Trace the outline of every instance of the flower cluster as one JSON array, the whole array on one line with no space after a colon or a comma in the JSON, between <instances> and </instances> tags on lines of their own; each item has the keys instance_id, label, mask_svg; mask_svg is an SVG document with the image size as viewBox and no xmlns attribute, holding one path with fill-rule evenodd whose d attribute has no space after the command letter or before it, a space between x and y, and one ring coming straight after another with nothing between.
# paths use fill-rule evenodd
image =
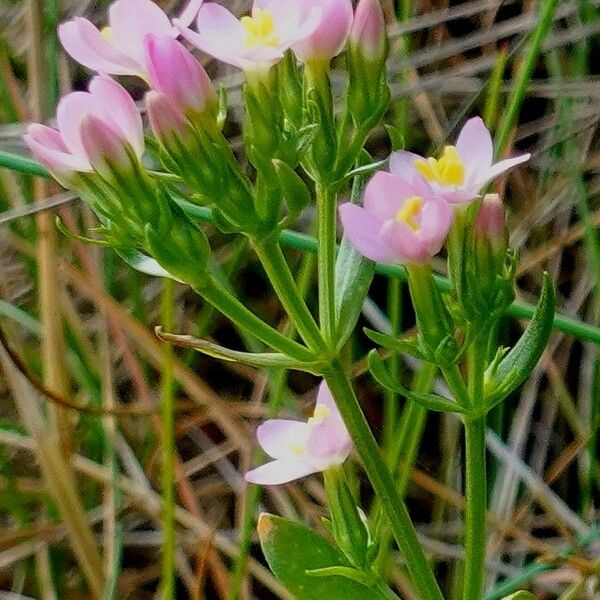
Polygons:
<instances>
[{"instance_id":1,"label":"flower cluster","mask_svg":"<svg viewBox=\"0 0 600 600\"><path fill-rule=\"evenodd\" d=\"M493 146L491 136L480 117L475 117L465 123L454 145L445 146L439 158L425 158L407 151L394 152L389 159L390 173L376 173L366 187L363 206L347 203L340 207L340 215L346 236L365 257L378 262L423 264L440 251L451 227L454 211L452 205L463 204L479 198L482 191L491 181L515 166L528 160L530 155L526 154L493 163Z\"/></svg>"}]
</instances>

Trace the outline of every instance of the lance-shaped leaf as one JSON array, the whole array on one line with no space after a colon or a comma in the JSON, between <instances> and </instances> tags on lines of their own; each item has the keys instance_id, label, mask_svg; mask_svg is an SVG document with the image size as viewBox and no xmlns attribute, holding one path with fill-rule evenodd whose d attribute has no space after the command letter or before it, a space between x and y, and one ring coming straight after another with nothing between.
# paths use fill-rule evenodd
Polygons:
<instances>
[{"instance_id":1,"label":"lance-shaped leaf","mask_svg":"<svg viewBox=\"0 0 600 600\"><path fill-rule=\"evenodd\" d=\"M467 411L461 406L454 401L436 394L418 392L414 392L404 387L393 379L386 368L384 362L375 349L369 353L368 360L369 370L377 382L384 387L411 400L420 405L430 410L438 412L449 412L465 414Z\"/></svg>"},{"instance_id":2,"label":"lance-shaped leaf","mask_svg":"<svg viewBox=\"0 0 600 600\"><path fill-rule=\"evenodd\" d=\"M281 353L251 353L229 349L209 341L196 338L190 335L182 335L165 332L158 325L155 329L156 336L161 340L177 346L194 349L208 356L230 362L236 362L259 368L280 368L301 370L319 374L319 362L303 362L295 360Z\"/></svg>"},{"instance_id":3,"label":"lance-shaped leaf","mask_svg":"<svg viewBox=\"0 0 600 600\"><path fill-rule=\"evenodd\" d=\"M138 271L145 274L158 277L168 278L181 283L182 281L170 273L165 269L154 259L136 250L126 250L122 249L117 251L118 255L128 264L133 268Z\"/></svg>"},{"instance_id":4,"label":"lance-shaped leaf","mask_svg":"<svg viewBox=\"0 0 600 600\"><path fill-rule=\"evenodd\" d=\"M273 159L272 162L274 166L280 188L287 205L291 218L297 217L300 213L311 201L311 194L306 184L298 174L289 166L284 162L278 159Z\"/></svg>"},{"instance_id":5,"label":"lance-shaped leaf","mask_svg":"<svg viewBox=\"0 0 600 600\"><path fill-rule=\"evenodd\" d=\"M368 293L374 274L374 262L365 259L348 241L345 236L341 242L335 268L336 314L339 339L344 343L352 332L357 322L365 299Z\"/></svg>"},{"instance_id":6,"label":"lance-shaped leaf","mask_svg":"<svg viewBox=\"0 0 600 600\"><path fill-rule=\"evenodd\" d=\"M374 587L369 586L347 576L354 573L343 554L323 537L305 526L283 518L263 513L258 521L258 532L263 552L270 567L275 576L288 590L296 600L331 600L337 598L348 600L384 600L384 596Z\"/></svg>"},{"instance_id":7,"label":"lance-shaped leaf","mask_svg":"<svg viewBox=\"0 0 600 600\"><path fill-rule=\"evenodd\" d=\"M524 380L530 375L540 358L551 334L555 311L555 293L553 284L549 275L545 272L542 288L542 292L533 316L522 336L515 345L498 364L492 364L486 372L485 392L489 409L501 401L521 385Z\"/></svg>"},{"instance_id":8,"label":"lance-shaped leaf","mask_svg":"<svg viewBox=\"0 0 600 600\"><path fill-rule=\"evenodd\" d=\"M409 338L399 338L378 332L365 327L363 330L366 336L378 345L383 347L396 353L406 353L422 360L425 358L419 347L419 343L417 337Z\"/></svg>"}]
</instances>

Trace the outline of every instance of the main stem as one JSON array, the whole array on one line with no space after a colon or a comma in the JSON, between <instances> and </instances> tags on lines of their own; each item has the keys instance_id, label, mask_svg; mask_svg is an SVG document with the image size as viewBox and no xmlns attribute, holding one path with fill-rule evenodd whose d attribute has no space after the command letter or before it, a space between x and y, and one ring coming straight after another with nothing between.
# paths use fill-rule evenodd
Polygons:
<instances>
[{"instance_id":1,"label":"main stem","mask_svg":"<svg viewBox=\"0 0 600 600\"><path fill-rule=\"evenodd\" d=\"M376 441L367 423L353 389L338 359L334 359L329 367L323 374L357 450L364 464L365 470L391 524L394 536L405 558L412 580L421 600L444 600L431 568L424 553L409 515L396 487L392 476L381 455Z\"/></svg>"},{"instance_id":2,"label":"main stem","mask_svg":"<svg viewBox=\"0 0 600 600\"><path fill-rule=\"evenodd\" d=\"M482 595L485 560L487 496L485 431L486 427L485 415L474 418L466 418L464 422L465 432L466 484L465 537L465 560L463 600L480 600ZM485 352L480 351L487 346L485 335L476 337L469 349L468 356L468 391L472 406L476 408L484 402L483 389L485 362Z\"/></svg>"},{"instance_id":3,"label":"main stem","mask_svg":"<svg viewBox=\"0 0 600 600\"><path fill-rule=\"evenodd\" d=\"M176 548L175 531L175 474L174 459L176 450L175 445L175 437L173 377L173 347L168 343L163 343L162 354L161 404L162 422L162 487L163 503L162 507L163 527L162 562L162 600L171 600L175 598L175 552ZM161 316L163 325L167 331L173 331L174 284L172 280L165 278L161 301Z\"/></svg>"},{"instance_id":4,"label":"main stem","mask_svg":"<svg viewBox=\"0 0 600 600\"><path fill-rule=\"evenodd\" d=\"M317 184L318 238L319 242L318 249L319 306L319 319L321 328L327 341L332 345L335 340L336 319L335 314L335 264L336 242L336 195L325 186Z\"/></svg>"}]
</instances>

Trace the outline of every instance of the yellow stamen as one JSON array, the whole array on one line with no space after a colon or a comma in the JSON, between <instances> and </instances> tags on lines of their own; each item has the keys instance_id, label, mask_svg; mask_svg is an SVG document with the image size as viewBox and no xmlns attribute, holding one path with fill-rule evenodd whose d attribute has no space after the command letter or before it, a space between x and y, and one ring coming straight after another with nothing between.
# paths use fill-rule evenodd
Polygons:
<instances>
[{"instance_id":1,"label":"yellow stamen","mask_svg":"<svg viewBox=\"0 0 600 600\"><path fill-rule=\"evenodd\" d=\"M108 41L111 42L112 40L113 34L112 29L110 26L106 26L102 28L100 32L103 37Z\"/></svg>"},{"instance_id":2,"label":"yellow stamen","mask_svg":"<svg viewBox=\"0 0 600 600\"><path fill-rule=\"evenodd\" d=\"M299 443L294 443L290 448L291 452L296 455L301 455L305 454L306 450L306 449L303 445Z\"/></svg>"},{"instance_id":3,"label":"yellow stamen","mask_svg":"<svg viewBox=\"0 0 600 600\"><path fill-rule=\"evenodd\" d=\"M272 14L266 9L257 8L253 10L252 16L243 16L240 22L247 33L245 41L245 46L250 49L262 47L272 47L277 46L280 42L275 30L275 25Z\"/></svg>"},{"instance_id":4,"label":"yellow stamen","mask_svg":"<svg viewBox=\"0 0 600 600\"><path fill-rule=\"evenodd\" d=\"M397 221L401 221L405 223L414 231L418 231L420 227L419 223L415 220L415 216L420 212L424 201L421 196L413 196L406 199L402 207L397 212L395 217Z\"/></svg>"},{"instance_id":5,"label":"yellow stamen","mask_svg":"<svg viewBox=\"0 0 600 600\"><path fill-rule=\"evenodd\" d=\"M313 414L313 418L317 420L322 420L330 416L331 412L329 408L325 405L324 404L320 404L315 407L315 410Z\"/></svg>"},{"instance_id":6,"label":"yellow stamen","mask_svg":"<svg viewBox=\"0 0 600 600\"><path fill-rule=\"evenodd\" d=\"M431 157L427 159L417 159L414 163L416 169L426 179L442 185L460 185L464 182L465 176L465 167L458 153L457 149L453 146L446 146L440 158L436 159Z\"/></svg>"}]
</instances>

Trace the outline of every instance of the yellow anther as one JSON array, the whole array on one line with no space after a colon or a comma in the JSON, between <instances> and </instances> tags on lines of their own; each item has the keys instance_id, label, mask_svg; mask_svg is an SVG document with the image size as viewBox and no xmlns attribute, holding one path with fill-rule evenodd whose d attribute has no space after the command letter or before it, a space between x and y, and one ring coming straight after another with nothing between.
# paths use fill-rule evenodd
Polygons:
<instances>
[{"instance_id":1,"label":"yellow anther","mask_svg":"<svg viewBox=\"0 0 600 600\"><path fill-rule=\"evenodd\" d=\"M306 450L305 446L299 443L295 443L290 447L290 451L294 454L297 455L301 455L305 454Z\"/></svg>"},{"instance_id":2,"label":"yellow anther","mask_svg":"<svg viewBox=\"0 0 600 600\"><path fill-rule=\"evenodd\" d=\"M313 414L313 419L318 420L322 420L330 416L331 412L329 408L325 405L324 404L320 404L315 407L315 410Z\"/></svg>"},{"instance_id":3,"label":"yellow anther","mask_svg":"<svg viewBox=\"0 0 600 600\"><path fill-rule=\"evenodd\" d=\"M240 22L242 26L247 32L245 42L245 46L250 49L262 47L272 47L277 46L280 42L275 30L275 25L272 14L266 9L257 8L253 10L252 16L243 16Z\"/></svg>"},{"instance_id":4,"label":"yellow anther","mask_svg":"<svg viewBox=\"0 0 600 600\"><path fill-rule=\"evenodd\" d=\"M397 212L395 217L397 221L401 221L405 223L414 231L418 231L421 225L416 221L415 217L420 211L424 202L422 196L413 196L406 199L402 207Z\"/></svg>"},{"instance_id":5,"label":"yellow anther","mask_svg":"<svg viewBox=\"0 0 600 600\"><path fill-rule=\"evenodd\" d=\"M112 29L110 26L106 26L101 29L101 34L108 42L112 41L113 34Z\"/></svg>"},{"instance_id":6,"label":"yellow anther","mask_svg":"<svg viewBox=\"0 0 600 600\"><path fill-rule=\"evenodd\" d=\"M463 183L465 178L465 167L455 146L446 146L440 158L417 159L414 164L418 172L426 179L442 185L459 185Z\"/></svg>"}]
</instances>

